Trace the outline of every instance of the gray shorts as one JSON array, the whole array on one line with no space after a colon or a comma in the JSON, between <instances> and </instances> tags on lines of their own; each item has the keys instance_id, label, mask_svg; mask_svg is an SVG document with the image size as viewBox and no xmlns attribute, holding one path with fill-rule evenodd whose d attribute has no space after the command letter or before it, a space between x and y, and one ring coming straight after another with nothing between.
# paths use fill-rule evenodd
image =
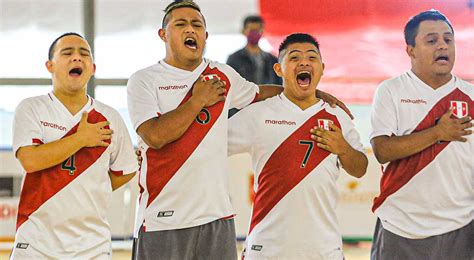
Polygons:
<instances>
[{"instance_id":1,"label":"gray shorts","mask_svg":"<svg viewBox=\"0 0 474 260\"><path fill-rule=\"evenodd\" d=\"M371 252L371 259L374 260L426 260L474 260L474 226L473 222L459 229L446 233L422 239L408 239L397 235L389 231L384 229L379 218L376 224Z\"/></svg>"},{"instance_id":2,"label":"gray shorts","mask_svg":"<svg viewBox=\"0 0 474 260\"><path fill-rule=\"evenodd\" d=\"M183 229L162 231L144 232L142 227L139 232L138 237L134 242L133 248L132 259L137 260L157 259L196 260L204 259L209 260L237 260L237 254L235 228L233 219L220 219L200 226Z\"/></svg>"}]
</instances>

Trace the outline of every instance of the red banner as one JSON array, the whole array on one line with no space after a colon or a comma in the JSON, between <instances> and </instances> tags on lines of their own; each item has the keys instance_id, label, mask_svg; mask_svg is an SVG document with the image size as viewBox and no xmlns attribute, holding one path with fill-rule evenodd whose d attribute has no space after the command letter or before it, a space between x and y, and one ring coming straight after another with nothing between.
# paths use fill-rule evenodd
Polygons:
<instances>
[{"instance_id":1,"label":"red banner","mask_svg":"<svg viewBox=\"0 0 474 260\"><path fill-rule=\"evenodd\" d=\"M312 1L294 0L260 0L260 11L266 23L265 35L276 51L282 39L288 34L296 32L304 32L309 33L316 37L320 43L322 54L326 67L320 88L329 91L347 102L367 104L371 103L373 93L376 87L382 80L399 75L410 68L410 61L405 51L403 28L410 17L422 11L436 9L446 15L454 27L456 43L456 63L454 69L454 73L464 79L474 82L474 19L474 0L383 0L316 0Z\"/></svg>"}]
</instances>

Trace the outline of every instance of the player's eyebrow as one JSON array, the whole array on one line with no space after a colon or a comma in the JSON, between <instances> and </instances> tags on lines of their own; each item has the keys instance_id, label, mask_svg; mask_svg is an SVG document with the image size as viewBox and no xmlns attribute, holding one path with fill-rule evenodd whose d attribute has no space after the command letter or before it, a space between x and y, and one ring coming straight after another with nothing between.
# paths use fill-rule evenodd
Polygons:
<instances>
[{"instance_id":1,"label":"player's eyebrow","mask_svg":"<svg viewBox=\"0 0 474 260\"><path fill-rule=\"evenodd\" d=\"M89 55L91 53L90 50L84 47L80 47L80 50L83 51L87 52Z\"/></svg>"},{"instance_id":2,"label":"player's eyebrow","mask_svg":"<svg viewBox=\"0 0 474 260\"><path fill-rule=\"evenodd\" d=\"M288 54L290 54L296 52L302 53L303 51L296 49L295 50L291 50ZM320 54L315 50L309 50L305 52L313 52L317 54Z\"/></svg>"},{"instance_id":3,"label":"player's eyebrow","mask_svg":"<svg viewBox=\"0 0 474 260\"><path fill-rule=\"evenodd\" d=\"M425 37L434 36L438 35L438 33L434 32L430 33L429 33L425 35ZM453 35L453 33L448 31L449 32L444 32L443 35Z\"/></svg>"},{"instance_id":4,"label":"player's eyebrow","mask_svg":"<svg viewBox=\"0 0 474 260\"><path fill-rule=\"evenodd\" d=\"M292 50L289 52L287 53L290 54L296 52L302 53L302 51L301 50L295 49L296 50Z\"/></svg>"},{"instance_id":5,"label":"player's eyebrow","mask_svg":"<svg viewBox=\"0 0 474 260\"><path fill-rule=\"evenodd\" d=\"M63 52L71 51L75 49L72 47L67 47L60 50L61 54ZM90 50L84 47L80 47L79 50L81 51L88 52L86 53L90 54Z\"/></svg>"},{"instance_id":6,"label":"player's eyebrow","mask_svg":"<svg viewBox=\"0 0 474 260\"><path fill-rule=\"evenodd\" d=\"M305 52L313 52L319 55L319 54L320 53L315 50L309 50Z\"/></svg>"},{"instance_id":7,"label":"player's eyebrow","mask_svg":"<svg viewBox=\"0 0 474 260\"><path fill-rule=\"evenodd\" d=\"M60 52L72 51L74 49L71 47L68 47L61 49Z\"/></svg>"}]
</instances>

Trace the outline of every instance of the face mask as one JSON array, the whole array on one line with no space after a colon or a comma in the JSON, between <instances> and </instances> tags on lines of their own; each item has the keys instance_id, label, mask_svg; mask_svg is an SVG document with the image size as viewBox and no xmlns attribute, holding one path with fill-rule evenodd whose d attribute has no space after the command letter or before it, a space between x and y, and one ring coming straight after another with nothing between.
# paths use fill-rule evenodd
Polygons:
<instances>
[{"instance_id":1,"label":"face mask","mask_svg":"<svg viewBox=\"0 0 474 260\"><path fill-rule=\"evenodd\" d=\"M247 38L248 44L253 45L258 45L258 43L262 35L259 31L253 30L248 33Z\"/></svg>"}]
</instances>

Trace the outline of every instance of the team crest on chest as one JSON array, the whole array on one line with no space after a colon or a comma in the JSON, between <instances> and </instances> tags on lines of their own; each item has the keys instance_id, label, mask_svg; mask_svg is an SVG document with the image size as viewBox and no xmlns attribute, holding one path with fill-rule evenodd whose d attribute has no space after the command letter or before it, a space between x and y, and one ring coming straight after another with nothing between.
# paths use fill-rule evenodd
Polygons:
<instances>
[{"instance_id":1,"label":"team crest on chest","mask_svg":"<svg viewBox=\"0 0 474 260\"><path fill-rule=\"evenodd\" d=\"M204 81L208 81L212 79L217 78L219 81L220 79L220 77L216 74L207 74L209 75L204 75L203 78Z\"/></svg>"},{"instance_id":2,"label":"team crest on chest","mask_svg":"<svg viewBox=\"0 0 474 260\"><path fill-rule=\"evenodd\" d=\"M317 122L317 126L326 130L330 130L330 129L329 125L334 123L333 122L332 120L324 119L318 119Z\"/></svg>"},{"instance_id":3,"label":"team crest on chest","mask_svg":"<svg viewBox=\"0 0 474 260\"><path fill-rule=\"evenodd\" d=\"M453 110L453 114L457 117L460 118L464 117L468 115L468 106L467 102L461 101L450 101L450 108L454 109Z\"/></svg>"}]
</instances>

